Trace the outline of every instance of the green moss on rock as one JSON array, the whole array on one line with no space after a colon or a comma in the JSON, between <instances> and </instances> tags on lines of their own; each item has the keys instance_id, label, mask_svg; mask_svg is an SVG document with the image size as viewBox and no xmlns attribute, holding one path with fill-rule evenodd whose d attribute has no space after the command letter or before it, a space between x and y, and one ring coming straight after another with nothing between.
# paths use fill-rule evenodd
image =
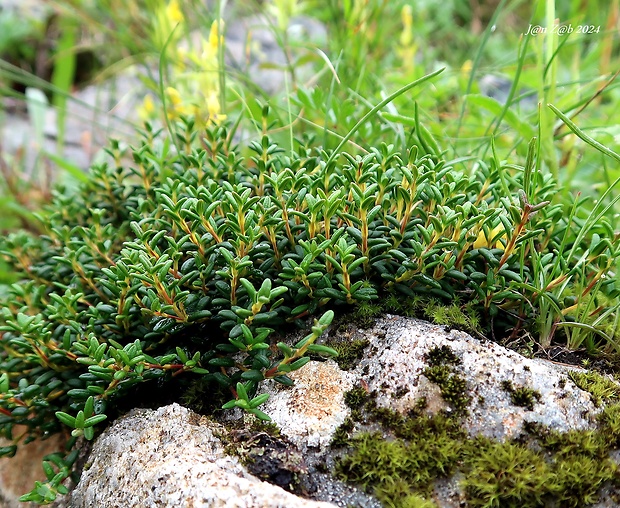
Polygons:
<instances>
[{"instance_id":1,"label":"green moss on rock","mask_svg":"<svg viewBox=\"0 0 620 508\"><path fill-rule=\"evenodd\" d=\"M605 407L597 419L598 426L593 429L558 432L536 423L528 423L525 428L530 437L503 442L484 437L470 437L464 429L461 420L466 410L466 403L458 414L440 413L430 416L424 412L424 400L407 415L377 405L373 398L354 390L347 395L355 406L359 431L355 433L356 422L351 418L338 430L339 446L346 446L346 452L337 461L335 472L342 479L359 485L376 496L384 506L399 508L436 506L431 499L435 480L457 474L461 477L460 486L469 507L488 508L529 508L549 506L576 508L596 503L602 486L606 485L620 489L620 475L617 464L610 459L610 452L620 446L620 404ZM434 348L425 355L430 365L424 374L441 386L461 385L452 370L459 358L448 349ZM505 389L509 390L519 404L534 404L541 396L533 390L506 383ZM461 397L467 397L465 386L458 386Z\"/></svg>"},{"instance_id":2,"label":"green moss on rock","mask_svg":"<svg viewBox=\"0 0 620 508\"><path fill-rule=\"evenodd\" d=\"M504 390L509 393L511 401L515 406L523 407L529 411L534 410L534 405L541 400L541 393L531 388L520 386L522 387L514 387L510 380L503 380L501 385Z\"/></svg>"},{"instance_id":3,"label":"green moss on rock","mask_svg":"<svg viewBox=\"0 0 620 508\"><path fill-rule=\"evenodd\" d=\"M600 406L606 403L620 401L620 388L618 383L594 371L585 372L571 371L568 375L573 382L581 389L590 393L593 402L596 406Z\"/></svg>"},{"instance_id":4,"label":"green moss on rock","mask_svg":"<svg viewBox=\"0 0 620 508\"><path fill-rule=\"evenodd\" d=\"M325 345L335 350L338 354L334 359L340 368L342 370L346 371L351 370L362 357L365 349L371 343L366 339L355 339L350 341L346 340L328 340Z\"/></svg>"}]
</instances>

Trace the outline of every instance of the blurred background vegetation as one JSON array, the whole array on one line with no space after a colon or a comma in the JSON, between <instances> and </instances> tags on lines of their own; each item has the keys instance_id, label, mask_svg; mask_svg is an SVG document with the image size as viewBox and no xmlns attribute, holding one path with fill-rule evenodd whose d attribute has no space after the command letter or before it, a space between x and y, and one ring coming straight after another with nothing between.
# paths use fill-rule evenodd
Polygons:
<instances>
[{"instance_id":1,"label":"blurred background vegetation","mask_svg":"<svg viewBox=\"0 0 620 508\"><path fill-rule=\"evenodd\" d=\"M551 173L562 185L557 201L574 202L578 193L591 199L579 201L579 206L591 210L602 197L611 205L604 212L611 224L618 225L615 181L620 177L620 163L595 144L614 150L620 138L620 92L616 78L620 69L619 0L550 2L454 0L313 0L229 1L187 0L1 0L0 5L0 94L3 106L0 121L0 230L3 235L18 228L39 230L37 216L52 197L54 184L70 190L84 175L90 162L106 160L105 139L110 136L129 144L145 120L170 132L171 143L204 143L199 134L190 140L176 129L181 115L193 115L197 129L226 118L238 124L239 141L246 141L267 131L284 147L292 148L295 138L314 137L327 149L334 149L355 127L356 133L347 144L347 151L361 153L385 140L405 150L413 143L431 146L459 169L473 168L479 161L525 163L530 141L535 137L537 170ZM365 114L400 87L442 67L446 69L427 86L399 95L361 125L356 125ZM577 134L546 104L551 104L578 127ZM262 111L267 103L275 117L271 125L264 125ZM10 282L13 276L0 266L0 282ZM102 127L103 137L96 136L94 127ZM544 26L548 33L532 33Z\"/></svg>"}]
</instances>

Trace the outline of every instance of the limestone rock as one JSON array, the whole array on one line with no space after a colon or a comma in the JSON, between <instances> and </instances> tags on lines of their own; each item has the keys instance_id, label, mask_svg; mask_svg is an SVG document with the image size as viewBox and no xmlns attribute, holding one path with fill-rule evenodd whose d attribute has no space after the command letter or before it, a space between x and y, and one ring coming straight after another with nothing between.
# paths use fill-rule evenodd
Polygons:
<instances>
[{"instance_id":1,"label":"limestone rock","mask_svg":"<svg viewBox=\"0 0 620 508\"><path fill-rule=\"evenodd\" d=\"M334 361L313 362L290 374L296 385L288 387L269 382L264 387L272 396L262 408L280 428L281 438L250 429L245 420L230 427L231 413L225 413L229 424L222 425L175 404L155 410L134 410L118 420L96 440L77 487L63 505L77 508L95 506L104 508L116 506L301 507L355 506L365 508L381 508L378 499L333 477L333 473L340 451L331 449L329 445L337 428L352 414L345 402L345 394L353 388L361 388L372 396L376 404L406 414L424 397L428 413L450 410L437 384L428 379L429 352L433 350L449 351L456 360L453 371L464 380L470 406L461 421L470 436L482 435L499 440L515 438L525 433L525 422L536 422L559 431L593 428L593 416L602 411L568 377L570 367L539 359L527 359L492 342L475 339L464 333L412 319L388 315L376 321L372 328L362 331L354 325L334 326L328 333L328 341L367 340L368 346L352 370L342 372ZM442 508L457 508L465 501L456 476L437 481L432 499ZM531 389L538 394L527 408L515 404L507 387ZM265 481L264 477L288 488L293 484L311 500L299 497ZM604 490L599 508L611 506L612 495ZM238 456L252 459L245 467Z\"/></svg>"},{"instance_id":2,"label":"limestone rock","mask_svg":"<svg viewBox=\"0 0 620 508\"><path fill-rule=\"evenodd\" d=\"M579 388L566 376L571 368L541 359L527 359L515 352L490 341L475 339L465 333L417 320L387 315L378 321L372 329L354 332L370 341L364 356L354 370L347 372L339 371L332 361L308 366L291 374L297 385L289 389L268 389L273 395L263 408L281 428L284 435L299 446L318 446L330 442L329 432L337 421L341 422L351 413L344 403L343 394L352 387L365 386L368 391L375 394L377 404L406 414L422 396L426 398L429 412L450 409L443 399L438 386L427 379L422 372L428 365L426 355L431 348L448 346L462 362L457 367L459 375L465 379L471 401L464 425L470 435L482 435L498 439L517 437L522 431L524 422L537 422L559 431L588 428L591 424L591 417L599 411L590 399L590 395ZM508 381L515 388L527 388L541 394L531 409L515 406L508 391L504 387ZM322 431L317 439L317 428Z\"/></svg>"},{"instance_id":3,"label":"limestone rock","mask_svg":"<svg viewBox=\"0 0 620 508\"><path fill-rule=\"evenodd\" d=\"M95 441L89 460L67 506L78 508L102 508L123 506L132 507L236 507L306 507L327 508L334 505L302 499L278 487L261 481L249 474L236 457L229 456L224 451L224 446L216 434L224 429L206 418L202 418L176 404L155 410L134 410L118 420Z\"/></svg>"}]
</instances>

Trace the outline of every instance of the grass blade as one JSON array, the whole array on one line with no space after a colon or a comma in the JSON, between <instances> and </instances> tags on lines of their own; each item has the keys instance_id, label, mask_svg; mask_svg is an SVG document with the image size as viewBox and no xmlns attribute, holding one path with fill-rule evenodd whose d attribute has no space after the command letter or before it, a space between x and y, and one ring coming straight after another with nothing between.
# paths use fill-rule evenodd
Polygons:
<instances>
[{"instance_id":1,"label":"grass blade","mask_svg":"<svg viewBox=\"0 0 620 508\"><path fill-rule=\"evenodd\" d=\"M344 137L326 162L327 167L338 155L343 147L358 129L370 118L376 114L379 110L399 96L410 90L435 77L445 70L442 68L438 70L414 81L406 85L390 95L380 102L360 119Z\"/></svg>"},{"instance_id":2,"label":"grass blade","mask_svg":"<svg viewBox=\"0 0 620 508\"><path fill-rule=\"evenodd\" d=\"M562 121L570 130L586 143L602 153L612 158L618 162L620 162L620 155L586 134L573 122L568 117L552 104L546 104Z\"/></svg>"}]
</instances>

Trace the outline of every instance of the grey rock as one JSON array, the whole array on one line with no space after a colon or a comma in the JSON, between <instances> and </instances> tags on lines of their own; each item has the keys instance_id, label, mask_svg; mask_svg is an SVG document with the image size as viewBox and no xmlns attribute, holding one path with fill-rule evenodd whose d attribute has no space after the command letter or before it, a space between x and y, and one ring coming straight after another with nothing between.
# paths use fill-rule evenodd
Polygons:
<instances>
[{"instance_id":1,"label":"grey rock","mask_svg":"<svg viewBox=\"0 0 620 508\"><path fill-rule=\"evenodd\" d=\"M236 71L247 77L269 94L275 94L285 89L286 74L290 75L289 66L293 66L296 79L307 80L313 77L313 67L310 63L300 66L294 63L301 57L308 54L312 46L323 47L327 40L327 31L324 25L315 19L305 16L292 17L286 32L287 46L283 47L284 41L279 37L276 20L266 15L256 15L233 20L226 26L226 47L227 63Z\"/></svg>"},{"instance_id":2,"label":"grey rock","mask_svg":"<svg viewBox=\"0 0 620 508\"><path fill-rule=\"evenodd\" d=\"M144 98L145 91L136 69L131 68L118 75L101 83L90 85L85 88L74 93L68 102L65 117L65 144L70 145L95 146L100 147L105 145L110 137L114 137L127 140L135 135L134 126L138 120L136 108ZM53 108L48 108L44 132L47 139L56 140L58 136L57 111Z\"/></svg>"},{"instance_id":3,"label":"grey rock","mask_svg":"<svg viewBox=\"0 0 620 508\"><path fill-rule=\"evenodd\" d=\"M17 105L7 108L0 125L0 137L4 154L14 155L23 150L26 158L23 162L26 175L40 172L38 167L42 153L57 155L75 166L85 170L100 156L102 148L107 146L109 138L119 139L126 143L131 143L136 137L135 126L138 122L137 106L144 98L145 90L135 69L129 69L123 73L102 83L90 85L73 93L67 100L64 120L64 138L60 153L58 151L58 139L59 133L58 112L51 104L46 107L42 139L37 140L37 130L24 110Z\"/></svg>"},{"instance_id":4,"label":"grey rock","mask_svg":"<svg viewBox=\"0 0 620 508\"><path fill-rule=\"evenodd\" d=\"M417 400L426 398L428 414L451 410L442 397L439 388L422 374L428 364L426 356L431 348L448 346L462 362L456 367L458 374L466 380L468 394L471 398L468 414L461 422L470 436L482 435L499 440L506 440L525 435L524 423L536 422L558 431L594 428L594 418L601 410L594 405L589 394L578 388L568 377L569 370L583 370L540 359L528 359L493 342L475 339L465 333L417 320L389 315L380 319L369 331L354 328L348 339L368 338L369 344L363 357L352 371L342 372L330 361L314 365L289 374L296 384L290 388L267 387L266 391L272 394L264 409L280 428L283 435L307 454L309 464L323 463L331 466L335 459L333 452L324 446L331 441L333 425L351 414L344 402L344 393L352 387L364 387L375 399L377 405L395 410L405 415L414 408ZM433 499L442 508L457 508L464 505L465 499L457 475L439 480L435 485ZM525 387L539 392L540 398L531 409L514 405L502 382L510 382L514 388ZM338 498L332 497L328 489L319 489L314 497L340 504ZM354 506L371 506L370 501L359 493L351 494ZM609 496L602 492L600 508L609 506ZM344 333L331 331L333 339ZM327 478L322 483L328 486L333 479Z\"/></svg>"},{"instance_id":5,"label":"grey rock","mask_svg":"<svg viewBox=\"0 0 620 508\"><path fill-rule=\"evenodd\" d=\"M272 507L327 508L335 505L303 499L250 475L237 458L224 454L224 446L217 435L225 431L218 425L174 403L156 410L134 410L118 420L96 440L79 482L66 505L73 508L147 507L244 507L267 508Z\"/></svg>"},{"instance_id":6,"label":"grey rock","mask_svg":"<svg viewBox=\"0 0 620 508\"><path fill-rule=\"evenodd\" d=\"M482 94L494 99L503 104L507 102L512 84L512 80L502 76L487 74L479 80L479 87ZM537 103L537 95L534 90L525 88L520 88L516 93L513 99L513 103L527 111L535 108Z\"/></svg>"},{"instance_id":7,"label":"grey rock","mask_svg":"<svg viewBox=\"0 0 620 508\"><path fill-rule=\"evenodd\" d=\"M380 508L380 503L370 495L335 478L332 472L342 450L329 447L336 429L352 413L344 401L346 392L355 387L362 387L373 396L377 405L407 414L422 396L427 400L426 412L435 413L451 409L441 396L439 388L424 375L430 349L447 346L461 362L454 368L464 380L471 402L462 424L471 437L480 435L502 440L521 437L526 422L537 422L559 431L593 428L595 416L602 410L594 406L589 394L578 388L567 375L572 370L583 370L540 359L528 359L492 342L475 339L465 333L413 319L387 315L377 320L371 328L362 330L352 323L328 330L329 340L367 339L368 343L363 356L352 370L342 372L334 361L312 362L289 375L296 383L290 388L268 381L262 388L272 396L262 408L279 428L282 437L276 438L249 428L250 415L226 413L226 425L198 415L176 404L155 410L138 409L119 419L95 441L78 485L59 507L122 506L161 507L183 506L262 507L347 507ZM457 475L437 480L432 499L442 508L462 507L465 500ZM505 382L537 391L541 396L531 408L515 406L504 386ZM279 484L289 486L293 477L309 500L294 495L261 479L267 477ZM612 488L604 487L598 508L614 506ZM237 456L226 455L232 448L240 456L255 453L245 467ZM231 425L233 417L242 420Z\"/></svg>"},{"instance_id":8,"label":"grey rock","mask_svg":"<svg viewBox=\"0 0 620 508\"><path fill-rule=\"evenodd\" d=\"M378 392L377 402L380 406L391 407L405 414L421 396L426 396L431 411L447 408L434 384L430 383L422 373L427 364L425 356L430 348L447 346L462 360L457 372L467 381L468 394L472 397L469 416L463 422L470 435L482 435L498 439L514 438L522 433L524 421L537 422L560 431L588 428L591 424L591 416L599 412L587 394L566 377L570 368L540 359L527 359L515 352L490 341L482 341L457 330L447 331L443 327L416 320L387 317L382 325L386 327L386 337L379 342L376 335L369 337L377 353L363 360L356 370L360 377L368 365L367 383L370 389ZM508 392L501 385L508 380L515 387L525 387L537 391L542 398L531 410L513 405Z\"/></svg>"},{"instance_id":9,"label":"grey rock","mask_svg":"<svg viewBox=\"0 0 620 508\"><path fill-rule=\"evenodd\" d=\"M265 404L265 410L281 428L283 434L298 446L322 446L331 440L330 432L336 422L344 420L351 412L344 403L343 394L352 387L364 383L371 393L376 393L376 404L407 414L421 397L425 397L428 405L427 410L432 413L450 409L441 396L439 388L422 374L428 365L425 356L431 348L447 346L463 361L458 367L459 375L466 380L468 393L472 398L468 416L464 420L464 426L471 436L480 435L502 440L517 437L522 433L524 422L537 422L560 431L589 428L592 424L592 417L600 411L590 399L589 394L578 388L567 376L569 370L580 370L540 359L527 359L515 352L490 341L482 341L457 330L446 331L444 327L417 320L389 315L377 321L373 328L357 333L370 341L365 355L353 371L343 372L333 366L331 361L305 368L290 374L296 383L294 387L280 390ZM541 397L531 410L513 405L509 394L501 384L506 381L511 382L514 388L525 387L537 391Z\"/></svg>"},{"instance_id":10,"label":"grey rock","mask_svg":"<svg viewBox=\"0 0 620 508\"><path fill-rule=\"evenodd\" d=\"M0 3L0 13L11 13L26 19L41 22L45 21L51 10L50 6L46 0L3 0Z\"/></svg>"}]
</instances>

